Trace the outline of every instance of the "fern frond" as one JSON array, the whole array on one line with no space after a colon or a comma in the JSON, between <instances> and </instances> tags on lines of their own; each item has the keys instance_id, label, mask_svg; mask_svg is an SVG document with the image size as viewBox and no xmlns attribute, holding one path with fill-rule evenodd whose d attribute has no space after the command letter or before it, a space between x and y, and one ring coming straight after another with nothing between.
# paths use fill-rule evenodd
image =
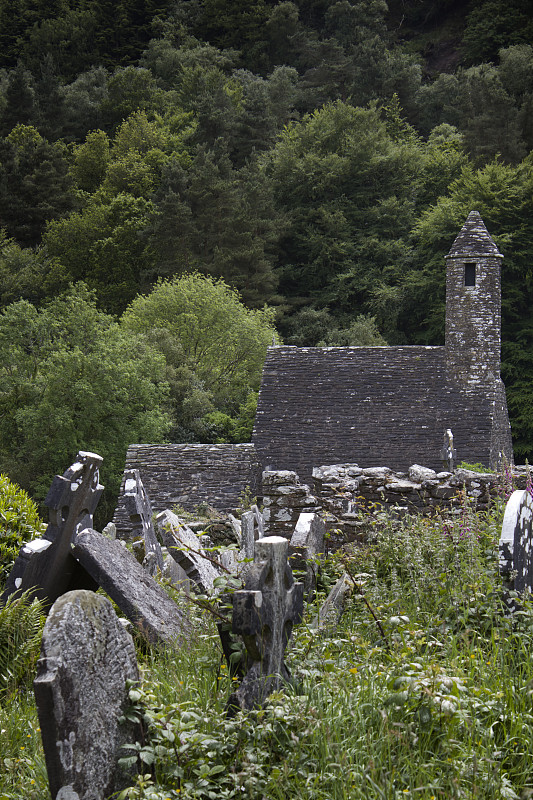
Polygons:
<instances>
[{"instance_id":1,"label":"fern frond","mask_svg":"<svg viewBox=\"0 0 533 800\"><path fill-rule=\"evenodd\" d=\"M0 610L0 702L17 691L19 687L26 683L34 677L36 662L39 656L42 630L46 617L43 605L39 600L29 598L29 592L20 595L11 597Z\"/></svg>"}]
</instances>

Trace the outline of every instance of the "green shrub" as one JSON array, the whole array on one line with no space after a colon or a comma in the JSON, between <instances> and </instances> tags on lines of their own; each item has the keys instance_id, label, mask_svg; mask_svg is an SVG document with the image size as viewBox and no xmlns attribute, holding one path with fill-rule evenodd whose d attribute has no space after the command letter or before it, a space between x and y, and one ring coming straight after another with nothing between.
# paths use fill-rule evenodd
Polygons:
<instances>
[{"instance_id":1,"label":"green shrub","mask_svg":"<svg viewBox=\"0 0 533 800\"><path fill-rule=\"evenodd\" d=\"M43 530L43 523L38 514L37 507L25 491L10 481L6 475L0 473L0 586L4 584L7 577L22 545Z\"/></svg>"}]
</instances>

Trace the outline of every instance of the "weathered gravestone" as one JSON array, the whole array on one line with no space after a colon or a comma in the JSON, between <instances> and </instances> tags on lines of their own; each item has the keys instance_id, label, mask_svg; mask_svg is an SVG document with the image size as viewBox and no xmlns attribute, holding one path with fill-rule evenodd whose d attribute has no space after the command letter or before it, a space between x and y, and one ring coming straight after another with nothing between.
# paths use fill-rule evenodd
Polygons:
<instances>
[{"instance_id":1,"label":"weathered gravestone","mask_svg":"<svg viewBox=\"0 0 533 800\"><path fill-rule=\"evenodd\" d=\"M290 674L284 662L284 653L294 625L301 620L303 613L303 584L295 583L288 561L288 542L285 538L273 536L260 539L256 542L254 563L246 575L245 589L233 593L233 609L232 632L242 636L247 650L250 667L237 691L230 697L229 708L249 709L261 705L268 695L286 681L290 681Z\"/></svg>"},{"instance_id":2,"label":"weathered gravestone","mask_svg":"<svg viewBox=\"0 0 533 800\"><path fill-rule=\"evenodd\" d=\"M62 476L56 475L44 502L49 508L50 522L42 538L34 540L22 547L7 581L2 599L6 599L12 592L31 590L33 594L51 605L60 595L73 588L95 588L94 583L71 555L71 539L76 532L93 525L93 515L104 488L99 482L99 469L103 459L97 454L80 451L74 464L70 466Z\"/></svg>"},{"instance_id":3,"label":"weathered gravestone","mask_svg":"<svg viewBox=\"0 0 533 800\"><path fill-rule=\"evenodd\" d=\"M66 800L103 800L129 783L117 765L122 745L140 738L133 723L119 724L118 719L123 713L128 701L127 681L139 680L133 640L120 623L108 599L86 590L77 590L65 594L54 603L44 627L38 671L34 687L47 770L52 798Z\"/></svg>"},{"instance_id":4,"label":"weathered gravestone","mask_svg":"<svg viewBox=\"0 0 533 800\"><path fill-rule=\"evenodd\" d=\"M454 472L454 463L456 459L456 451L454 448L454 438L451 429L445 430L443 446L441 450L441 460L445 469L452 473Z\"/></svg>"},{"instance_id":5,"label":"weathered gravestone","mask_svg":"<svg viewBox=\"0 0 533 800\"><path fill-rule=\"evenodd\" d=\"M292 568L305 572L304 583L304 595L310 601L315 590L318 571L318 559L324 552L325 524L323 519L316 513L301 513L299 517L289 545L290 563Z\"/></svg>"},{"instance_id":6,"label":"weathered gravestone","mask_svg":"<svg viewBox=\"0 0 533 800\"><path fill-rule=\"evenodd\" d=\"M503 521L499 546L500 570L510 588L520 593L533 592L533 501L530 494L527 490L518 490L513 492L507 503Z\"/></svg>"},{"instance_id":7,"label":"weathered gravestone","mask_svg":"<svg viewBox=\"0 0 533 800\"><path fill-rule=\"evenodd\" d=\"M181 610L154 579L145 571L135 558L119 540L111 540L94 530L85 528L74 536L72 553L74 557L92 577L98 585L111 597L121 610L150 643L166 643L173 640L187 640L190 636L190 624Z\"/></svg>"},{"instance_id":8,"label":"weathered gravestone","mask_svg":"<svg viewBox=\"0 0 533 800\"><path fill-rule=\"evenodd\" d=\"M255 540L255 520L256 518L254 512L250 511L243 513L241 517L241 540L244 558L254 558Z\"/></svg>"},{"instance_id":9,"label":"weathered gravestone","mask_svg":"<svg viewBox=\"0 0 533 800\"><path fill-rule=\"evenodd\" d=\"M323 630L326 628L334 628L339 622L344 612L347 599L354 587L354 584L346 572L337 581L331 590L328 596L320 608L318 614L311 623L310 628L318 630Z\"/></svg>"},{"instance_id":10,"label":"weathered gravestone","mask_svg":"<svg viewBox=\"0 0 533 800\"><path fill-rule=\"evenodd\" d=\"M144 542L144 566L150 574L155 574L158 568L162 574L164 567L164 560L161 548L155 534L152 519L152 507L137 469L125 471L124 478L123 502L130 521L131 529L131 538L141 537Z\"/></svg>"},{"instance_id":11,"label":"weathered gravestone","mask_svg":"<svg viewBox=\"0 0 533 800\"><path fill-rule=\"evenodd\" d=\"M159 534L164 545L170 554L185 572L199 592L203 594L214 594L214 581L222 575L222 570L204 550L198 536L173 512L166 510L157 515L156 523Z\"/></svg>"},{"instance_id":12,"label":"weathered gravestone","mask_svg":"<svg viewBox=\"0 0 533 800\"><path fill-rule=\"evenodd\" d=\"M257 505L251 505L251 511L254 515L254 519L257 526L258 533L256 538L263 538L265 533L264 526L264 518L262 513L259 509Z\"/></svg>"}]
</instances>

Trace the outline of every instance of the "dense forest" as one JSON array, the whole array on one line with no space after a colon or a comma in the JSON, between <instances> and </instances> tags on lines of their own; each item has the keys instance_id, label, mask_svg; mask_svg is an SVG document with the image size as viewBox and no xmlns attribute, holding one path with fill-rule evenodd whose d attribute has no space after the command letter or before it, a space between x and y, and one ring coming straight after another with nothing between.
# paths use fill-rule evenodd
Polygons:
<instances>
[{"instance_id":1,"label":"dense forest","mask_svg":"<svg viewBox=\"0 0 533 800\"><path fill-rule=\"evenodd\" d=\"M195 0L0 0L0 469L40 498L55 471L62 472L80 447L102 453L108 466L104 479L114 492L130 441L244 441L249 438L265 348L273 339L295 345L442 344L444 337L444 256L470 210L478 210L505 257L503 269L503 364L517 460L531 459L533 448L533 7L528 0Z\"/></svg>"}]
</instances>

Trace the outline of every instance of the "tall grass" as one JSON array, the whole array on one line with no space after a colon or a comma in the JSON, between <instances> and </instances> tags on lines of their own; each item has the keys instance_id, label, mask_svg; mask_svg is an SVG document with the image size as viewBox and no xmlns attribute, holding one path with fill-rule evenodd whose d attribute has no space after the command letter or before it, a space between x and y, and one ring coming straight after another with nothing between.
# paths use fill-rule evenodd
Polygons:
<instances>
[{"instance_id":1,"label":"tall grass","mask_svg":"<svg viewBox=\"0 0 533 800\"><path fill-rule=\"evenodd\" d=\"M497 544L500 522L499 510L477 516L465 505L453 519L406 518L403 523L381 522L367 544L335 557L326 566L324 582L347 569L358 587L338 628L326 635L303 623L296 633L288 658L294 685L271 696L265 708L228 719L223 711L234 682L223 662L214 624L198 616L197 636L189 649L141 654L142 686L132 689L130 714L143 717L148 735L143 742L132 743L125 760L139 768L138 781L120 797L152 800L240 798L278 800L296 796L305 800L372 800L474 798L484 800L533 797L533 606L526 598L511 618L497 571ZM309 607L306 619L309 623L317 609ZM37 765L33 774L37 783L40 772ZM0 779L0 800L5 786Z\"/></svg>"}]
</instances>

